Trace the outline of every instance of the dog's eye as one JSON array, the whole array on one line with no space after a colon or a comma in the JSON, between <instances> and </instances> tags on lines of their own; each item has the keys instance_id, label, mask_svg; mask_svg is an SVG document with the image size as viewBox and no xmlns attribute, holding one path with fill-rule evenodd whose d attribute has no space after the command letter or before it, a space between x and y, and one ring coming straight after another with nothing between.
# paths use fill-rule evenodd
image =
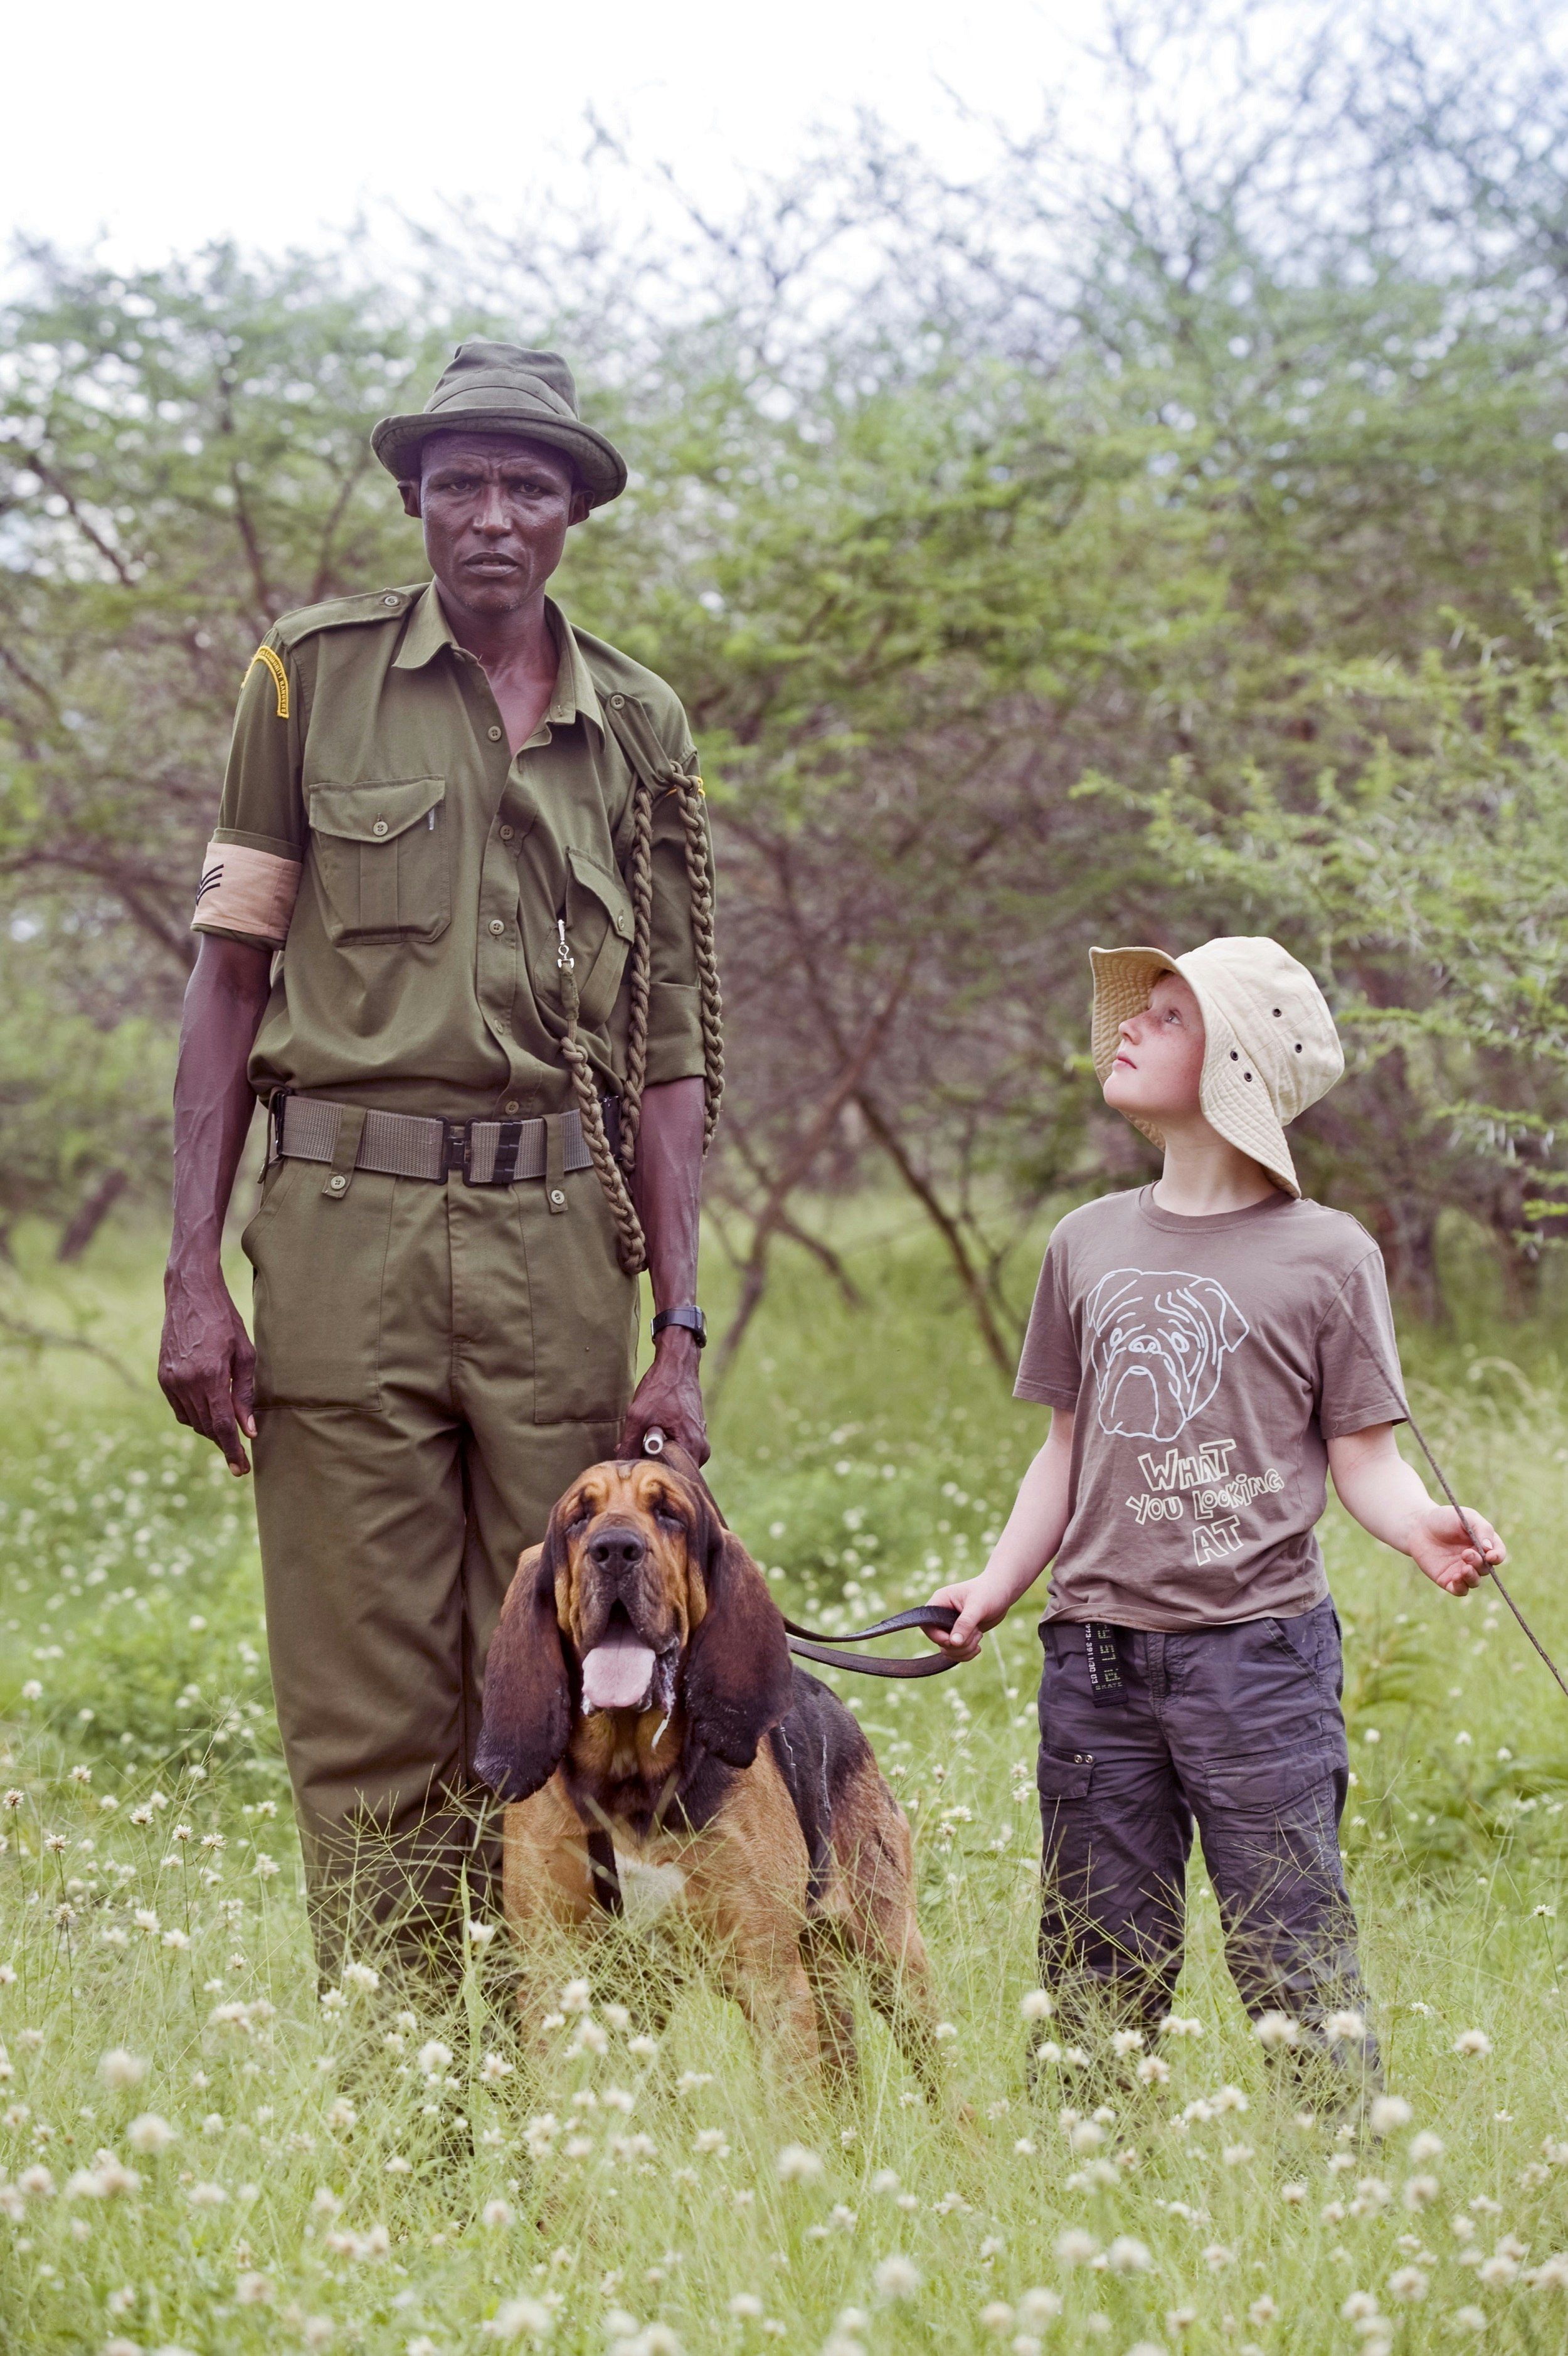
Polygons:
<instances>
[{"instance_id":1,"label":"dog's eye","mask_svg":"<svg viewBox=\"0 0 1568 2356\"><path fill-rule=\"evenodd\" d=\"M654 1518L660 1526L668 1531L684 1534L686 1526L684 1517L667 1502L661 1501L654 1506Z\"/></svg>"}]
</instances>

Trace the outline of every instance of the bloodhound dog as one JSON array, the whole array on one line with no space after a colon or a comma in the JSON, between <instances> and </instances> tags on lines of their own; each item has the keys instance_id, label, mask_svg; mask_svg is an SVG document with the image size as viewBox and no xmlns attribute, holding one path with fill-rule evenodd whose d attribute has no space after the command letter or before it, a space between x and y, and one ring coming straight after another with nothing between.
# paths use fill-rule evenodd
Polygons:
<instances>
[{"instance_id":1,"label":"bloodhound dog","mask_svg":"<svg viewBox=\"0 0 1568 2356\"><path fill-rule=\"evenodd\" d=\"M531 1929L588 1925L619 1905L621 1869L673 1866L682 1905L710 1951L724 1986L787 2069L847 2076L856 2062L846 1964L852 1958L929 2092L937 2086L926 1957L917 1923L910 1828L853 1717L828 1688L793 1665L780 1612L757 1566L721 1520L700 1478L666 1458L592 1466L555 1505L543 1544L523 1554L487 1657L477 1773L505 1802L503 1887L506 1914L527 1964ZM549 2000L525 1978L518 2000L526 2013Z\"/></svg>"}]
</instances>

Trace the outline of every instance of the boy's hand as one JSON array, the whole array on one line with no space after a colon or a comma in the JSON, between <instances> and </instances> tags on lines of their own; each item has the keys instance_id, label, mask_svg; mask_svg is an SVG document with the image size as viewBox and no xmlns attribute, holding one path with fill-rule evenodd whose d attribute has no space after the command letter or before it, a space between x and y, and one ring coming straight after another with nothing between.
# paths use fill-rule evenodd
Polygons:
<instances>
[{"instance_id":1,"label":"boy's hand","mask_svg":"<svg viewBox=\"0 0 1568 2356\"><path fill-rule=\"evenodd\" d=\"M923 1632L933 1644L961 1660L974 1659L980 1650L983 1634L1003 1620L1013 1598L986 1571L970 1580L943 1586L929 1600L933 1604L955 1606L961 1615L947 1633L931 1628Z\"/></svg>"},{"instance_id":2,"label":"boy's hand","mask_svg":"<svg viewBox=\"0 0 1568 2356\"><path fill-rule=\"evenodd\" d=\"M1479 1555L1470 1543L1459 1516L1447 1504L1430 1504L1413 1517L1405 1549L1425 1575L1450 1594L1462 1597L1481 1582L1489 1565L1501 1565L1507 1558L1507 1549L1489 1523L1467 1505L1464 1515L1483 1551Z\"/></svg>"}]
</instances>

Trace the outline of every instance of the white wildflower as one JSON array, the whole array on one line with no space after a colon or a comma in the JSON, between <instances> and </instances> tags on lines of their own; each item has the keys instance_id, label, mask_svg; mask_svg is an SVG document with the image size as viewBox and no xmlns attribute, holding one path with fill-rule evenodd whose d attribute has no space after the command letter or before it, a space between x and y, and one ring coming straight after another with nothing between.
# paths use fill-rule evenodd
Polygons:
<instances>
[{"instance_id":1,"label":"white wildflower","mask_svg":"<svg viewBox=\"0 0 1568 2356\"><path fill-rule=\"evenodd\" d=\"M1121 2234L1113 2239L1106 2252L1107 2262L1111 2272L1126 2275L1146 2271L1152 2263L1152 2256L1147 2245L1132 2235Z\"/></svg>"},{"instance_id":2,"label":"white wildflower","mask_svg":"<svg viewBox=\"0 0 1568 2356\"><path fill-rule=\"evenodd\" d=\"M775 2165L779 2180L785 2185L811 2182L821 2177L824 2171L823 2161L815 2154L799 2144L790 2144L782 2148L778 2154Z\"/></svg>"},{"instance_id":3,"label":"white wildflower","mask_svg":"<svg viewBox=\"0 0 1568 2356\"><path fill-rule=\"evenodd\" d=\"M99 2062L99 2072L110 2091L123 2091L138 2085L146 2074L147 2063L125 2049L116 2048L105 2052Z\"/></svg>"},{"instance_id":4,"label":"white wildflower","mask_svg":"<svg viewBox=\"0 0 1568 2356\"><path fill-rule=\"evenodd\" d=\"M159 2154L176 2140L177 2130L157 2114L144 2113L133 2119L125 2130L125 2140L132 2149L141 2155L148 2156Z\"/></svg>"},{"instance_id":5,"label":"white wildflower","mask_svg":"<svg viewBox=\"0 0 1568 2356\"><path fill-rule=\"evenodd\" d=\"M554 2315L550 2308L531 2297L519 2296L503 2303L493 2319L481 2327L486 2336L501 2340L516 2340L527 2335L536 2339L547 2338L554 2326Z\"/></svg>"},{"instance_id":6,"label":"white wildflower","mask_svg":"<svg viewBox=\"0 0 1568 2356\"><path fill-rule=\"evenodd\" d=\"M873 2268L873 2281L879 2293L886 2298L902 2299L913 2297L921 2288L922 2277L918 2269L908 2257L894 2254L879 2262Z\"/></svg>"},{"instance_id":7,"label":"white wildflower","mask_svg":"<svg viewBox=\"0 0 1568 2356\"><path fill-rule=\"evenodd\" d=\"M1019 2303L1019 2320L1033 2329L1041 2329L1061 2313L1062 2305L1061 2296L1051 2288L1035 2287L1024 2293Z\"/></svg>"},{"instance_id":8,"label":"white wildflower","mask_svg":"<svg viewBox=\"0 0 1568 2356\"><path fill-rule=\"evenodd\" d=\"M1271 2010L1263 2014L1254 2024L1253 2033L1266 2051L1272 2051L1299 2045L1301 2033L1299 2023L1291 2016L1280 2010Z\"/></svg>"},{"instance_id":9,"label":"white wildflower","mask_svg":"<svg viewBox=\"0 0 1568 2356\"><path fill-rule=\"evenodd\" d=\"M1472 2028L1463 2031L1454 2040L1452 2050L1457 2055L1484 2057L1492 2051L1490 2037L1480 2028Z\"/></svg>"},{"instance_id":10,"label":"white wildflower","mask_svg":"<svg viewBox=\"0 0 1568 2356\"><path fill-rule=\"evenodd\" d=\"M1069 2228L1058 2236L1055 2245L1056 2255L1062 2264L1072 2265L1089 2264L1098 2254L1099 2245L1094 2236L1083 2228Z\"/></svg>"}]
</instances>

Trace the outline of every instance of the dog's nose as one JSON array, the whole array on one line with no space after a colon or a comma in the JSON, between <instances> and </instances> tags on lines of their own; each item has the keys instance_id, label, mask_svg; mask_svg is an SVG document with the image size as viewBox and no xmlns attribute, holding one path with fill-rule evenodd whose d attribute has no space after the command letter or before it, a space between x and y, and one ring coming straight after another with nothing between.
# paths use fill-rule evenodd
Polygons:
<instances>
[{"instance_id":1,"label":"dog's nose","mask_svg":"<svg viewBox=\"0 0 1568 2356\"><path fill-rule=\"evenodd\" d=\"M645 1537L636 1529L626 1526L616 1526L599 1531L590 1541L586 1549L589 1558L600 1571L613 1576L635 1570L641 1563L646 1551Z\"/></svg>"}]
</instances>

